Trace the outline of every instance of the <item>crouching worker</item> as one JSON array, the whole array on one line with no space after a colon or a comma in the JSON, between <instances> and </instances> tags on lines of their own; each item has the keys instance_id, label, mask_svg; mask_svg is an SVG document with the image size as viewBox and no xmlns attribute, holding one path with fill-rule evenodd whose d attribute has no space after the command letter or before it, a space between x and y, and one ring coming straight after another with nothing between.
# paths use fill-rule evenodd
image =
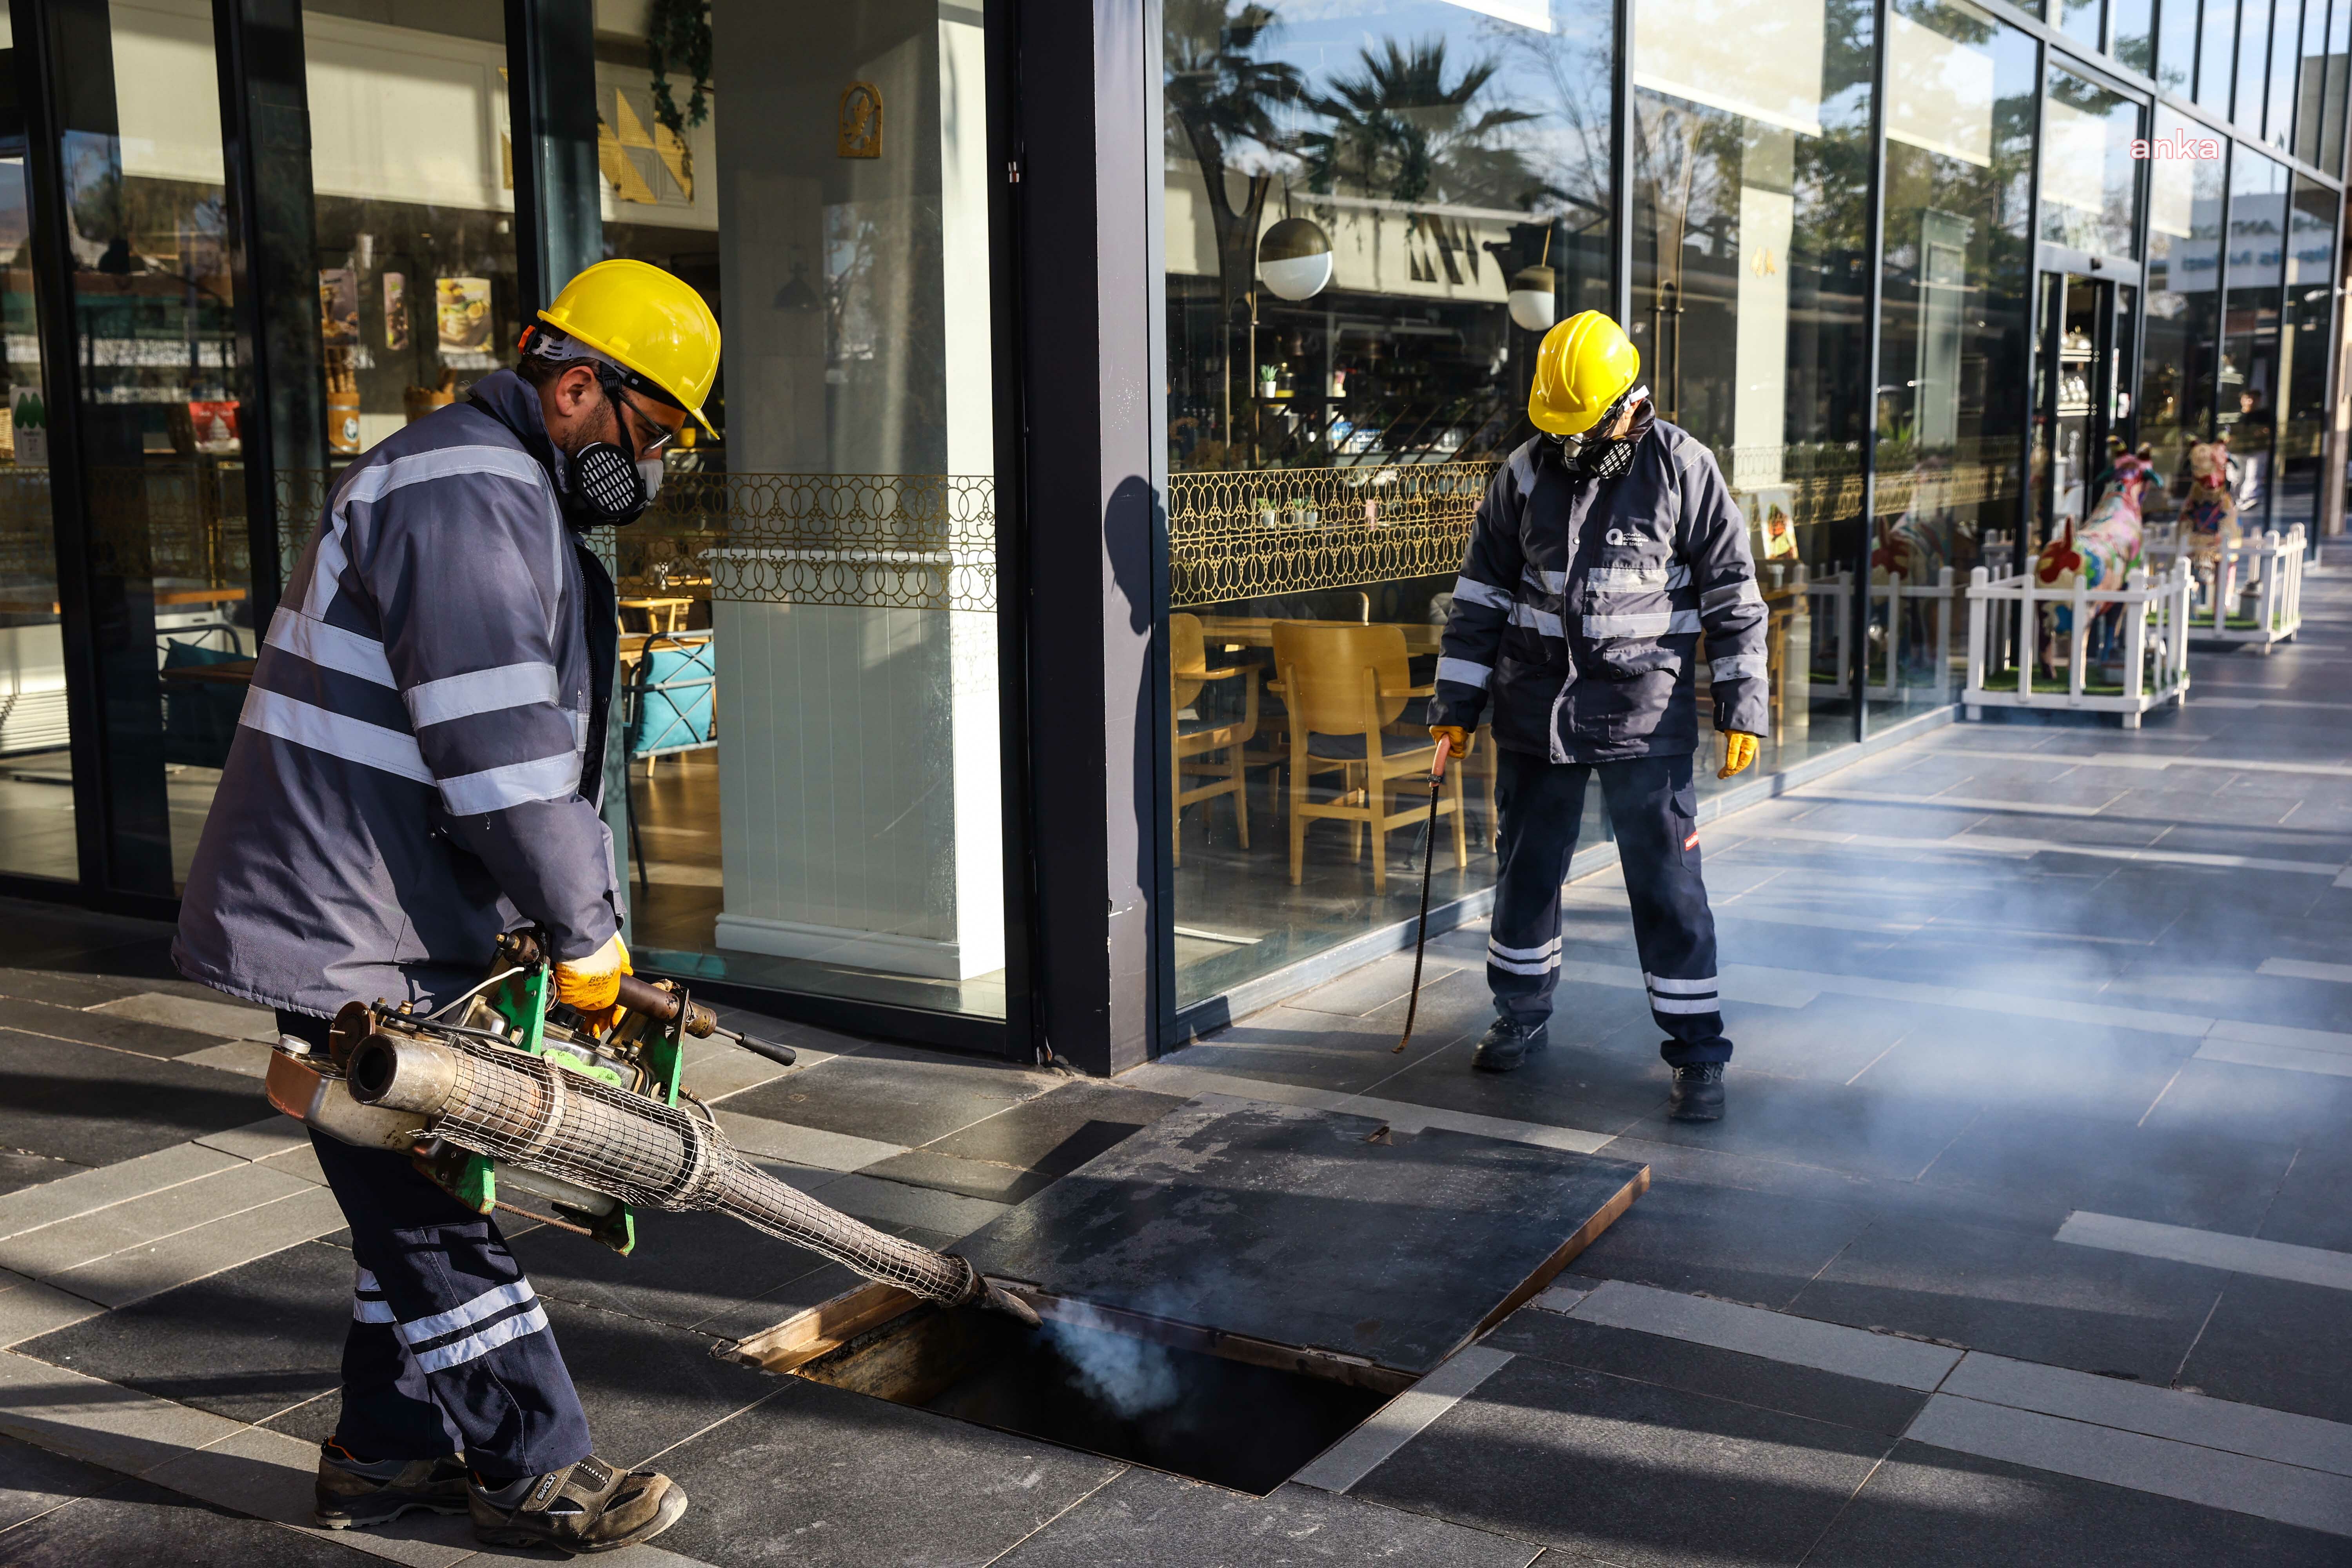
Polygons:
<instances>
[{"instance_id":1,"label":"crouching worker","mask_svg":"<svg viewBox=\"0 0 2352 1568\"><path fill-rule=\"evenodd\" d=\"M1443 638L1429 731L1465 753L1491 699L1499 816L1499 876L1486 968L1497 1015L1472 1058L1476 1069L1509 1072L1544 1045L1561 956L1560 900L1590 781L1597 774L1619 847L1649 1003L1673 1076L1670 1113L1681 1121L1713 1121L1723 1114L1723 1067L1733 1052L1718 1011L1717 938L1701 876L1693 754L1699 743L1694 683L1698 634L1706 634L1724 778L1750 765L1768 724L1766 623L1743 520L1708 449L1677 426L1655 419L1633 349L1613 321L1590 310L1552 327L1541 344L1528 409L1539 434L1511 454L1481 503Z\"/></svg>"},{"instance_id":2,"label":"crouching worker","mask_svg":"<svg viewBox=\"0 0 2352 1568\"><path fill-rule=\"evenodd\" d=\"M330 1017L352 999L446 1005L480 976L502 931L536 925L552 941L559 1000L592 1016L611 1008L629 962L619 933L622 896L599 803L617 640L614 585L582 534L641 515L658 479L662 450L702 404L718 369L720 333L705 302L680 279L635 261L606 261L575 277L524 338L520 368L486 376L465 401L406 426L342 474L272 620L187 885L173 956L189 977L277 1008L280 1031L323 1049ZM666 1476L603 1463L543 1309L494 1222L456 1200L397 1152L352 1147L312 1132L317 1155L350 1226L356 1268L338 1424L317 1471L317 1523L331 1529L383 1523L410 1510L470 1514L484 1542L595 1552L649 1539L678 1520L687 1498Z\"/></svg>"}]
</instances>

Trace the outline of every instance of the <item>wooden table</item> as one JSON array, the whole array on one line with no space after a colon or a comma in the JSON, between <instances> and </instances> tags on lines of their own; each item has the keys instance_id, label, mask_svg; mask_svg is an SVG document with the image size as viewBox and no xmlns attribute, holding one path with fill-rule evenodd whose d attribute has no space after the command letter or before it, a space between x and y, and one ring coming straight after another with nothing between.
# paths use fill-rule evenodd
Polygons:
<instances>
[{"instance_id":1,"label":"wooden table","mask_svg":"<svg viewBox=\"0 0 2352 1568\"><path fill-rule=\"evenodd\" d=\"M157 672L163 682L179 684L218 683L249 686L252 680L257 661L252 658L206 664L194 664L163 668Z\"/></svg>"},{"instance_id":2,"label":"wooden table","mask_svg":"<svg viewBox=\"0 0 2352 1568\"><path fill-rule=\"evenodd\" d=\"M690 595L624 596L616 600L618 609L623 612L634 610L646 614L649 632L675 634L684 630L684 621L697 600Z\"/></svg>"},{"instance_id":3,"label":"wooden table","mask_svg":"<svg viewBox=\"0 0 2352 1568\"><path fill-rule=\"evenodd\" d=\"M1296 617L1201 616L1204 640L1255 647L1272 647L1274 626L1278 622L1315 626L1362 625L1350 621L1304 619ZM1444 627L1424 623L1373 623L1396 625L1402 632L1408 655L1433 655L1439 652Z\"/></svg>"}]
</instances>

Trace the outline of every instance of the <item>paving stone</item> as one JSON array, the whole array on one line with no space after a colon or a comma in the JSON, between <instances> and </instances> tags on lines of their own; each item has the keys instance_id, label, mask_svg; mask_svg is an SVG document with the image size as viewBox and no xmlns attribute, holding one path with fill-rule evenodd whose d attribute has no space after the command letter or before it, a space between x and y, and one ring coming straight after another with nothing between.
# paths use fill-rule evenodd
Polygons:
<instances>
[{"instance_id":1,"label":"paving stone","mask_svg":"<svg viewBox=\"0 0 2352 1568\"><path fill-rule=\"evenodd\" d=\"M1526 1568L1539 1548L1492 1534L1304 1487L1286 1485L1262 1499L1139 1468L1127 1470L998 1561L1011 1568L1092 1568L1112 1563L1137 1568L1226 1568L1397 1561L1417 1564Z\"/></svg>"},{"instance_id":2,"label":"paving stone","mask_svg":"<svg viewBox=\"0 0 2352 1568\"><path fill-rule=\"evenodd\" d=\"M1635 1568L1723 1560L1731 1542L1742 1563L1796 1564L1893 1442L1879 1435L1520 1356L1497 1372L1357 1486L1350 1495Z\"/></svg>"},{"instance_id":3,"label":"paving stone","mask_svg":"<svg viewBox=\"0 0 2352 1568\"><path fill-rule=\"evenodd\" d=\"M156 1058L173 1058L218 1044L224 1037L223 1032L199 1032L135 1016L124 1016L14 998L0 998L0 1026L28 1034L102 1046Z\"/></svg>"},{"instance_id":4,"label":"paving stone","mask_svg":"<svg viewBox=\"0 0 2352 1568\"><path fill-rule=\"evenodd\" d=\"M2352 1149L2307 1146L2300 1150L2262 1219L2259 1234L2265 1239L2352 1253L2352 1204L2346 1201L2346 1194L2352 1191Z\"/></svg>"},{"instance_id":5,"label":"paving stone","mask_svg":"<svg viewBox=\"0 0 2352 1568\"><path fill-rule=\"evenodd\" d=\"M274 1046L279 1036L274 1011L221 997L206 1000L160 992L143 992L98 1004L88 1010L96 1014L132 1019L217 1038L243 1038Z\"/></svg>"},{"instance_id":6,"label":"paving stone","mask_svg":"<svg viewBox=\"0 0 2352 1568\"><path fill-rule=\"evenodd\" d=\"M257 1085L184 1064L0 1028L0 1145L93 1165L108 1164L256 1120L268 1105Z\"/></svg>"},{"instance_id":7,"label":"paving stone","mask_svg":"<svg viewBox=\"0 0 2352 1568\"><path fill-rule=\"evenodd\" d=\"M54 1276L51 1282L60 1289L116 1309L319 1237L341 1226L343 1218L331 1191L303 1184L292 1194L154 1241L116 1252Z\"/></svg>"},{"instance_id":8,"label":"paving stone","mask_svg":"<svg viewBox=\"0 0 2352 1568\"><path fill-rule=\"evenodd\" d=\"M20 1345L19 1353L236 1420L255 1423L337 1386L341 1351L350 1324L353 1267L348 1251L308 1242Z\"/></svg>"},{"instance_id":9,"label":"paving stone","mask_svg":"<svg viewBox=\"0 0 2352 1568\"><path fill-rule=\"evenodd\" d=\"M1002 1203L1019 1203L1184 1102L1181 1097L1105 1083L1071 1082L929 1144L863 1168L866 1174Z\"/></svg>"},{"instance_id":10,"label":"paving stone","mask_svg":"<svg viewBox=\"0 0 2352 1568\"><path fill-rule=\"evenodd\" d=\"M826 1267L824 1258L717 1213L647 1213L636 1215L636 1248L625 1258L592 1240L547 1226L510 1239L511 1247L541 1294L680 1328L690 1328Z\"/></svg>"},{"instance_id":11,"label":"paving stone","mask_svg":"<svg viewBox=\"0 0 2352 1568\"><path fill-rule=\"evenodd\" d=\"M2314 1568L2344 1561L2344 1539L2242 1514L1906 1441L1873 1475L1806 1559L1807 1568L1875 1568L1895 1563L1923 1568L2035 1568L2060 1563L2089 1568L2200 1568L2218 1563L2261 1563L2280 1568Z\"/></svg>"},{"instance_id":12,"label":"paving stone","mask_svg":"<svg viewBox=\"0 0 2352 1568\"><path fill-rule=\"evenodd\" d=\"M543 1300L556 1342L582 1397L599 1453L632 1467L780 1391L777 1378L714 1355L712 1339L682 1330L550 1298Z\"/></svg>"},{"instance_id":13,"label":"paving stone","mask_svg":"<svg viewBox=\"0 0 2352 1568\"><path fill-rule=\"evenodd\" d=\"M176 1186L238 1165L238 1159L226 1152L193 1142L173 1144L148 1154L92 1169L68 1165L58 1179L36 1188L0 1197L0 1237L8 1237Z\"/></svg>"},{"instance_id":14,"label":"paving stone","mask_svg":"<svg viewBox=\"0 0 2352 1568\"><path fill-rule=\"evenodd\" d=\"M139 993L141 987L137 982L84 975L71 975L26 969L0 968L0 995L76 1008L88 1007ZM0 905L0 915L13 914L26 908L11 900Z\"/></svg>"},{"instance_id":15,"label":"paving stone","mask_svg":"<svg viewBox=\"0 0 2352 1568\"><path fill-rule=\"evenodd\" d=\"M1736 1063L1725 1079L1729 1114L1717 1123L1685 1123L1667 1121L1662 1109L1628 1130L1639 1138L1796 1161L1897 1180L1912 1180L1975 1118L1979 1107L1969 1100L1921 1097L1739 1072Z\"/></svg>"},{"instance_id":16,"label":"paving stone","mask_svg":"<svg viewBox=\"0 0 2352 1568\"><path fill-rule=\"evenodd\" d=\"M1651 1187L1573 1266L1581 1273L1774 1308L1784 1307L1874 1220L1873 1211L1858 1205L1795 1199L1777 1194L1698 1185L1658 1178L1654 1172Z\"/></svg>"},{"instance_id":17,"label":"paving stone","mask_svg":"<svg viewBox=\"0 0 2352 1568\"><path fill-rule=\"evenodd\" d=\"M1987 1110L1942 1152L1922 1178L1925 1184L2000 1194L2009 1204L2032 1205L2044 1215L2053 1232L2070 1212L2079 1209L2239 1235L2249 1235L2263 1219L2297 1153L2294 1146L2172 1127L2143 1127L2038 1110Z\"/></svg>"},{"instance_id":18,"label":"paving stone","mask_svg":"<svg viewBox=\"0 0 2352 1568\"><path fill-rule=\"evenodd\" d=\"M798 1568L862 1568L883 1563L911 1568L987 1563L1125 1469L1121 1463L806 1382L770 1383L776 1396L662 1455L660 1465L689 1492L693 1507L659 1544L719 1568L791 1562Z\"/></svg>"},{"instance_id":19,"label":"paving stone","mask_svg":"<svg viewBox=\"0 0 2352 1568\"><path fill-rule=\"evenodd\" d=\"M1899 1435L1926 1402L1925 1393L1683 1340L1583 1321L1554 1311L1523 1309L1479 1342L1485 1346L1695 1394L1746 1404L1894 1437Z\"/></svg>"},{"instance_id":20,"label":"paving stone","mask_svg":"<svg viewBox=\"0 0 2352 1568\"><path fill-rule=\"evenodd\" d=\"M2232 1274L2202 1334L2179 1371L2179 1383L2216 1397L2352 1424L2352 1298L2344 1290L2297 1282Z\"/></svg>"},{"instance_id":21,"label":"paving stone","mask_svg":"<svg viewBox=\"0 0 2352 1568\"><path fill-rule=\"evenodd\" d=\"M5 1436L0 1436L0 1532L79 1498L92 1495L120 1483L124 1478L116 1473ZM7 1552L5 1542L0 1542L0 1555Z\"/></svg>"},{"instance_id":22,"label":"paving stone","mask_svg":"<svg viewBox=\"0 0 2352 1568\"><path fill-rule=\"evenodd\" d=\"M1931 1218L1874 1225L1852 1244L1788 1305L1796 1314L1866 1328L1890 1330L2014 1357L2165 1384L2187 1353L2229 1278L2217 1270Z\"/></svg>"},{"instance_id":23,"label":"paving stone","mask_svg":"<svg viewBox=\"0 0 2352 1568\"><path fill-rule=\"evenodd\" d=\"M730 1111L906 1146L924 1144L1054 1087L1062 1080L1049 1074L877 1047L854 1058L837 1058L728 1098Z\"/></svg>"},{"instance_id":24,"label":"paving stone","mask_svg":"<svg viewBox=\"0 0 2352 1568\"><path fill-rule=\"evenodd\" d=\"M55 1510L0 1537L0 1556L16 1568L86 1568L94 1563L165 1563L190 1568L369 1568L382 1559L310 1532L292 1531L195 1500L152 1483L123 1480L101 1494Z\"/></svg>"},{"instance_id":25,"label":"paving stone","mask_svg":"<svg viewBox=\"0 0 2352 1568\"><path fill-rule=\"evenodd\" d=\"M240 1215L310 1189L310 1184L266 1167L242 1163L164 1190L0 1239L0 1266L34 1278L51 1278L127 1249L155 1243L229 1215Z\"/></svg>"},{"instance_id":26,"label":"paving stone","mask_svg":"<svg viewBox=\"0 0 2352 1568\"><path fill-rule=\"evenodd\" d=\"M0 1151L0 1194L58 1180L87 1168L65 1161L47 1156Z\"/></svg>"}]
</instances>

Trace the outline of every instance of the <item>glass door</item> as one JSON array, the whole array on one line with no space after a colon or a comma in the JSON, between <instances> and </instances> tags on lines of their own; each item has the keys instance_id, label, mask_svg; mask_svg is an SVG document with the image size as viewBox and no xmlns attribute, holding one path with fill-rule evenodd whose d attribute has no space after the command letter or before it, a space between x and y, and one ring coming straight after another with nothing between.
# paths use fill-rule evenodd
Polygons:
<instances>
[{"instance_id":1,"label":"glass door","mask_svg":"<svg viewBox=\"0 0 2352 1568\"><path fill-rule=\"evenodd\" d=\"M0 365L0 873L71 880L79 875L64 646L52 520L40 342L27 244L30 229L25 172L25 133L5 15L0 16L0 89L8 100L0 109L0 314L8 353Z\"/></svg>"},{"instance_id":2,"label":"glass door","mask_svg":"<svg viewBox=\"0 0 2352 1568\"><path fill-rule=\"evenodd\" d=\"M2130 343L2128 319L2132 290L2109 280L2066 273L2044 273L2039 295L2040 362L2034 458L2035 526L2028 551L2086 521L2117 456L2130 449L2131 408L2123 363Z\"/></svg>"}]
</instances>

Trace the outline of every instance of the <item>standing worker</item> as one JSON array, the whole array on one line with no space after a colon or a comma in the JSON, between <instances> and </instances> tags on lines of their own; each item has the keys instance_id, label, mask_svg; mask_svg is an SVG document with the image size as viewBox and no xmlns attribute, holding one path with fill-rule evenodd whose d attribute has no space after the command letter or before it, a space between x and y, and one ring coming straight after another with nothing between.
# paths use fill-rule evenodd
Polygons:
<instances>
[{"instance_id":1,"label":"standing worker","mask_svg":"<svg viewBox=\"0 0 2352 1568\"><path fill-rule=\"evenodd\" d=\"M187 886L173 957L192 979L276 1008L280 1032L324 1049L329 1018L353 998L444 1005L479 977L502 931L536 925L552 944L558 1000L593 1019L612 1008L630 962L620 934L622 895L600 801L618 639L614 585L582 532L635 520L659 483L663 450L709 394L720 354L719 324L691 287L650 265L616 259L581 272L524 335L519 368L485 376L466 401L407 426L344 472L273 616ZM650 1539L685 1512L685 1493L657 1471L627 1472L593 1457L586 1419L541 1306L495 1224L426 1179L404 1154L342 1144L312 1131L313 1147L351 1228L356 1276L339 1423L317 1471L317 1523L331 1530L385 1522L412 1509L470 1515L484 1542L593 1552Z\"/></svg>"},{"instance_id":2,"label":"standing worker","mask_svg":"<svg viewBox=\"0 0 2352 1568\"><path fill-rule=\"evenodd\" d=\"M1768 726L1766 609L1758 588L1744 521L1708 449L1677 426L1656 419L1646 388L1637 386L1638 355L1614 321L1589 310L1550 328L1540 346L1528 414L1540 433L1511 454L1480 504L1443 639L1429 732L1466 753L1492 691L1500 868L1486 969L1499 1016L1475 1047L1474 1068L1505 1073L1544 1047L1561 955L1560 892L1576 844L1589 777L1597 772L1617 838L1652 1014L1668 1037L1660 1051L1674 1073L1669 1114L1685 1121L1721 1118L1723 1066L1733 1051L1720 1017L1715 929L1701 877L1693 756L1698 743L1695 688L1698 633L1706 638L1724 779L1750 765Z\"/></svg>"}]
</instances>

